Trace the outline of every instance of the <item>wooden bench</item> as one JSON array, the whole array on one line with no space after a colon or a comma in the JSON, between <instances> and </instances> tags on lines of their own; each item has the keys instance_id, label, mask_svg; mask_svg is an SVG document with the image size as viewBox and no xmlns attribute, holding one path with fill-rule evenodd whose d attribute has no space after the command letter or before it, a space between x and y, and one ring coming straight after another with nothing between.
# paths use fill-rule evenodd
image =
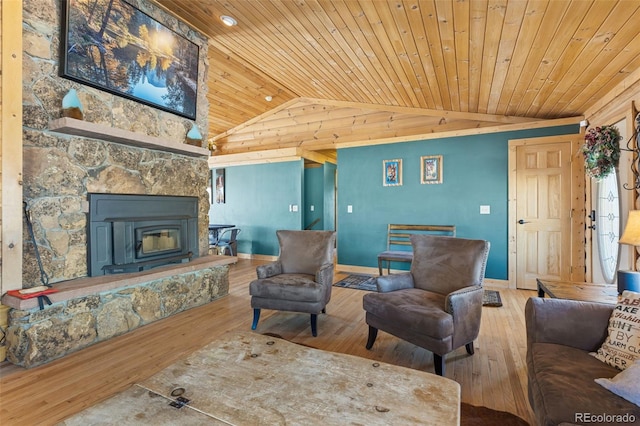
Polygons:
<instances>
[{"instance_id":1,"label":"wooden bench","mask_svg":"<svg viewBox=\"0 0 640 426\"><path fill-rule=\"evenodd\" d=\"M455 237L456 229L454 225L415 225L389 224L387 235L387 250L378 254L378 260L379 274L382 275L382 268L383 262L387 262L387 272L390 273L390 266L391 262L411 262L413 258L413 254L411 250L393 250L394 248L411 247L410 236L416 234L430 234L451 236Z\"/></svg>"}]
</instances>

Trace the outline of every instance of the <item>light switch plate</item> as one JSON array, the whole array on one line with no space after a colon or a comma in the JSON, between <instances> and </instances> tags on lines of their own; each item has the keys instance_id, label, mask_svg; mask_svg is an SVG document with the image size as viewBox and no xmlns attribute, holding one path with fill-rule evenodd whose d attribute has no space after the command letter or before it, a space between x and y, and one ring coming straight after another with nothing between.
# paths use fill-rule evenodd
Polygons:
<instances>
[{"instance_id":1,"label":"light switch plate","mask_svg":"<svg viewBox=\"0 0 640 426\"><path fill-rule=\"evenodd\" d=\"M298 212L298 205L293 205L292 207L292 211L294 212Z\"/></svg>"},{"instance_id":2,"label":"light switch plate","mask_svg":"<svg viewBox=\"0 0 640 426\"><path fill-rule=\"evenodd\" d=\"M352 205L348 205L347 208L347 213L352 213L353 211L353 207Z\"/></svg>"},{"instance_id":3,"label":"light switch plate","mask_svg":"<svg viewBox=\"0 0 640 426\"><path fill-rule=\"evenodd\" d=\"M484 214L486 215L490 214L490 205L481 205L480 208L480 214Z\"/></svg>"}]
</instances>

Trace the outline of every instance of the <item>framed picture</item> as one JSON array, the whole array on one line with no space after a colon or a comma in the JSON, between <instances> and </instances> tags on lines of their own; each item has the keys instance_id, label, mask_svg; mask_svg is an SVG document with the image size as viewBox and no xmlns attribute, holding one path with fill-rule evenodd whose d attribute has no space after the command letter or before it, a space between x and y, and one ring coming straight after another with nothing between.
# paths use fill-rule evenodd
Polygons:
<instances>
[{"instance_id":1,"label":"framed picture","mask_svg":"<svg viewBox=\"0 0 640 426\"><path fill-rule=\"evenodd\" d=\"M176 33L123 0L64 0L61 39L60 76L194 120L196 116L198 81L199 49L197 45Z\"/></svg>"},{"instance_id":2,"label":"framed picture","mask_svg":"<svg viewBox=\"0 0 640 426\"><path fill-rule=\"evenodd\" d=\"M214 200L215 188L215 183L214 170L210 169L208 184L206 191L207 191L209 197L209 201L210 205L213 204Z\"/></svg>"},{"instance_id":3,"label":"framed picture","mask_svg":"<svg viewBox=\"0 0 640 426\"><path fill-rule=\"evenodd\" d=\"M215 198L215 203L225 203L225 169L216 169L215 172L215 192L214 190Z\"/></svg>"},{"instance_id":4,"label":"framed picture","mask_svg":"<svg viewBox=\"0 0 640 426\"><path fill-rule=\"evenodd\" d=\"M402 159L393 159L391 160L383 160L383 186L402 186Z\"/></svg>"},{"instance_id":5,"label":"framed picture","mask_svg":"<svg viewBox=\"0 0 640 426\"><path fill-rule=\"evenodd\" d=\"M443 159L442 155L437 155L433 156L421 156L421 184L441 184L443 181L443 176L442 172L443 168Z\"/></svg>"}]
</instances>

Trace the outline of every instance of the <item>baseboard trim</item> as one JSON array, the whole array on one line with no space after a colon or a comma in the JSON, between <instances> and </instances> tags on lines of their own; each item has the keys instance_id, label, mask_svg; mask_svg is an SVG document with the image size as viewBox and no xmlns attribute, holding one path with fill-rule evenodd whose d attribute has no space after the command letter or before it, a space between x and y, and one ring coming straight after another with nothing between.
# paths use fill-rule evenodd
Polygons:
<instances>
[{"instance_id":1,"label":"baseboard trim","mask_svg":"<svg viewBox=\"0 0 640 426\"><path fill-rule=\"evenodd\" d=\"M347 273L363 274L367 274L376 276L379 275L379 271L377 267L366 267L353 265L349 265L338 264L336 267L336 271ZM484 282L484 286L501 289L500 288L506 289L510 288L509 286L509 282L506 280L493 279L485 278ZM405 273L410 271L404 270L391 269L391 274ZM386 274L386 269L387 268L383 269L383 274Z\"/></svg>"},{"instance_id":2,"label":"baseboard trim","mask_svg":"<svg viewBox=\"0 0 640 426\"><path fill-rule=\"evenodd\" d=\"M353 265L336 264L336 272L360 274L367 274L376 276L379 275L379 271L377 267L369 267ZM238 253L237 257L241 259L245 259L267 261L274 261L278 259L278 256L265 255L242 253ZM509 280L503 280L486 278L484 281L484 285L488 287L497 288L509 289ZM408 270L403 270L391 269L391 273L394 274L408 272ZM383 273L386 274L386 269L383 269Z\"/></svg>"},{"instance_id":3,"label":"baseboard trim","mask_svg":"<svg viewBox=\"0 0 640 426\"><path fill-rule=\"evenodd\" d=\"M374 267L366 267L362 266L350 265L336 264L336 271L339 272L360 274L379 275L378 268ZM404 271L396 270L392 269L391 272L393 273L408 272Z\"/></svg>"},{"instance_id":4,"label":"baseboard trim","mask_svg":"<svg viewBox=\"0 0 640 426\"><path fill-rule=\"evenodd\" d=\"M509 289L509 282L508 280L504 280L494 279L485 278L484 282L484 286L489 287L496 288Z\"/></svg>"},{"instance_id":5,"label":"baseboard trim","mask_svg":"<svg viewBox=\"0 0 640 426\"><path fill-rule=\"evenodd\" d=\"M270 261L268 262L274 261L278 259L278 256L266 255L255 254L245 253L238 253L236 257L243 259L253 260Z\"/></svg>"}]
</instances>

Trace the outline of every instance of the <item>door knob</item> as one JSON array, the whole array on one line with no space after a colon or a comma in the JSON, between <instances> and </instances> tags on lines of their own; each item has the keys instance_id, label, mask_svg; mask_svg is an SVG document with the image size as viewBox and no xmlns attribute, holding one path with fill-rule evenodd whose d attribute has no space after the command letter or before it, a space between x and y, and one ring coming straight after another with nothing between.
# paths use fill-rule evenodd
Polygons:
<instances>
[{"instance_id":1,"label":"door knob","mask_svg":"<svg viewBox=\"0 0 640 426\"><path fill-rule=\"evenodd\" d=\"M524 219L521 219L517 222L520 224L530 223L529 221L525 221Z\"/></svg>"}]
</instances>

